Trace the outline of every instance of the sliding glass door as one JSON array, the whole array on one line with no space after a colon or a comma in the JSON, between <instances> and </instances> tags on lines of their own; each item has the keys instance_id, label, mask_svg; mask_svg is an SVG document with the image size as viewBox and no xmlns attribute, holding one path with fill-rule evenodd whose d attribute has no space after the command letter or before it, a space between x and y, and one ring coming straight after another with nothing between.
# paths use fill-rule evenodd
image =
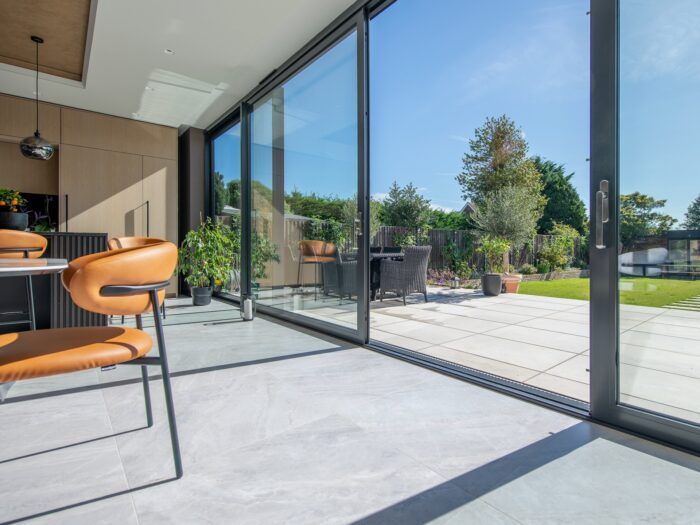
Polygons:
<instances>
[{"instance_id":1,"label":"sliding glass door","mask_svg":"<svg viewBox=\"0 0 700 525\"><path fill-rule=\"evenodd\" d=\"M618 5L605 1L593 2L593 70L594 74L592 164L594 235L591 262L593 274L592 303L592 413L596 417L694 449L700 448L700 326L700 273L700 179L694 172L700 129L700 35L697 31L700 9L698 2L658 2L654 0L620 0Z\"/></svg>"},{"instance_id":2,"label":"sliding glass door","mask_svg":"<svg viewBox=\"0 0 700 525\"><path fill-rule=\"evenodd\" d=\"M361 79L358 69L358 31L352 30L341 37L326 51L254 102L250 116L252 225L251 246L251 286L258 305L306 323L335 330L363 341L364 307L362 226L361 215L364 190L359 144L362 126L358 113Z\"/></svg>"}]
</instances>

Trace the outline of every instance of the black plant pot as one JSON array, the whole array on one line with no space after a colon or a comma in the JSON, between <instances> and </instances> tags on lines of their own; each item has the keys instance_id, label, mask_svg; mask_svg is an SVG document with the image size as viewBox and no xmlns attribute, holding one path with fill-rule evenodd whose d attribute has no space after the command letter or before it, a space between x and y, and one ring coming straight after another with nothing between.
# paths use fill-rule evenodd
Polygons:
<instances>
[{"instance_id":1,"label":"black plant pot","mask_svg":"<svg viewBox=\"0 0 700 525\"><path fill-rule=\"evenodd\" d=\"M23 231L27 229L29 217L27 213L4 211L0 211L0 229L7 229Z\"/></svg>"},{"instance_id":2,"label":"black plant pot","mask_svg":"<svg viewBox=\"0 0 700 525\"><path fill-rule=\"evenodd\" d=\"M502 279L501 274L495 273L487 273L482 276L481 279L482 290L485 296L497 296L501 293L502 283Z\"/></svg>"},{"instance_id":3,"label":"black plant pot","mask_svg":"<svg viewBox=\"0 0 700 525\"><path fill-rule=\"evenodd\" d=\"M212 287L191 287L193 306L205 306L211 304L212 292Z\"/></svg>"}]
</instances>

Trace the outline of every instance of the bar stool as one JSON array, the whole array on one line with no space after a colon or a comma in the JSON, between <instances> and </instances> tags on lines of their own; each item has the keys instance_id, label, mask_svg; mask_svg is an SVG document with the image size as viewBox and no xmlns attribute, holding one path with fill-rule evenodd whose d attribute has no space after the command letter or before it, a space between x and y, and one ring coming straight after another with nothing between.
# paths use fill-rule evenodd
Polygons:
<instances>
[{"instance_id":1,"label":"bar stool","mask_svg":"<svg viewBox=\"0 0 700 525\"><path fill-rule=\"evenodd\" d=\"M47 239L40 235L23 231L0 229L0 258L40 258L44 253L47 246ZM0 326L26 323L30 325L31 330L36 330L34 299L33 295L32 276L25 276L27 300L27 320L21 320L0 322Z\"/></svg>"},{"instance_id":2,"label":"bar stool","mask_svg":"<svg viewBox=\"0 0 700 525\"><path fill-rule=\"evenodd\" d=\"M162 239L149 237L133 236L128 236L124 237L116 237L108 240L107 244L109 250L116 250L121 249L142 247L168 242ZM165 303L164 301L161 306L161 312L163 316L163 319L167 319ZM124 316L123 315L121 321L123 325L125 321Z\"/></svg>"}]
</instances>

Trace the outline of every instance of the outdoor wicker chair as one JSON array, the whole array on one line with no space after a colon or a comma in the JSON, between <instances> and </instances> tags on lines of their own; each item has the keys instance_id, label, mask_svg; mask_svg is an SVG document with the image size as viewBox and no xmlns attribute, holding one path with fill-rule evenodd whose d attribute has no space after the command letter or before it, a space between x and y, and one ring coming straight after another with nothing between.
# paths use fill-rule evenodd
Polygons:
<instances>
[{"instance_id":1,"label":"outdoor wicker chair","mask_svg":"<svg viewBox=\"0 0 700 525\"><path fill-rule=\"evenodd\" d=\"M406 295L413 293L423 293L426 302L428 301L426 284L428 263L431 251L431 246L410 246L405 248L403 261L382 260L380 268L380 300L383 300L385 292L393 291L402 296L404 304L406 304Z\"/></svg>"}]
</instances>

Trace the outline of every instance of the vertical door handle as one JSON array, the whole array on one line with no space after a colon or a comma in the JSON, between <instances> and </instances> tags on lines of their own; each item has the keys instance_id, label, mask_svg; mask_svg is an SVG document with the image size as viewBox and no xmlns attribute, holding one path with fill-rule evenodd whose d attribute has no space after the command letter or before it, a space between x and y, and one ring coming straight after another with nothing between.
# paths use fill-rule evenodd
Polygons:
<instances>
[{"instance_id":1,"label":"vertical door handle","mask_svg":"<svg viewBox=\"0 0 700 525\"><path fill-rule=\"evenodd\" d=\"M609 222L609 180L600 180L599 189L596 193L596 225L595 227L596 249L605 249L606 247L604 233L604 225Z\"/></svg>"},{"instance_id":2,"label":"vertical door handle","mask_svg":"<svg viewBox=\"0 0 700 525\"><path fill-rule=\"evenodd\" d=\"M360 237L363 235L362 226L362 212L357 212L357 216L354 220L355 228L355 232L356 236Z\"/></svg>"}]
</instances>

